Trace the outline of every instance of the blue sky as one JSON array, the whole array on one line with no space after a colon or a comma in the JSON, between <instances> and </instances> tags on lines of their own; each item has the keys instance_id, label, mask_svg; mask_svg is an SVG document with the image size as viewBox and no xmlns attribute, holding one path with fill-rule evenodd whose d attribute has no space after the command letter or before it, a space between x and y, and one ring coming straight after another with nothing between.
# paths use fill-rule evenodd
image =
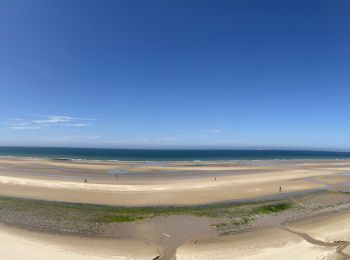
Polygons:
<instances>
[{"instance_id":1,"label":"blue sky","mask_svg":"<svg viewBox=\"0 0 350 260\"><path fill-rule=\"evenodd\" d=\"M344 0L240 1L90 1L2 0L0 4L0 145L78 146L83 147L185 147L342 149L350 150L350 15L350 2Z\"/></svg>"}]
</instances>

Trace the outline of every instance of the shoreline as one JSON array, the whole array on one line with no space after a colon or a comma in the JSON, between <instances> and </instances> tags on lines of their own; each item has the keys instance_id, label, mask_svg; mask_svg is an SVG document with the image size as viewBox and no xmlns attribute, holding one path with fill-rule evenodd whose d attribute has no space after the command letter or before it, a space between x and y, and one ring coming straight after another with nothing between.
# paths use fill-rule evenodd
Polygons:
<instances>
[{"instance_id":1,"label":"shoreline","mask_svg":"<svg viewBox=\"0 0 350 260\"><path fill-rule=\"evenodd\" d=\"M102 162L111 163L117 162L132 163L201 163L226 162L261 162L268 161L272 162L285 161L349 161L350 157L329 157L321 158L323 157L309 158L305 158L301 157L295 158L263 158L259 159L255 158L250 159L246 158L238 159L202 159L180 160L161 160L157 158L152 160L145 160L109 159L98 159L78 158L62 157L28 156L6 155L0 155L0 159L39 160L70 162L91 162L104 163Z\"/></svg>"}]
</instances>

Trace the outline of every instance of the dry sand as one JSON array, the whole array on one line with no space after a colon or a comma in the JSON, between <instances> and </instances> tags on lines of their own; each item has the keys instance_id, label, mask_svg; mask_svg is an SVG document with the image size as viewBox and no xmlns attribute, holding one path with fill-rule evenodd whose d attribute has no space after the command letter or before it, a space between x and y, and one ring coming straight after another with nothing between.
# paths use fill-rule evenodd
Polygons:
<instances>
[{"instance_id":1,"label":"dry sand","mask_svg":"<svg viewBox=\"0 0 350 260\"><path fill-rule=\"evenodd\" d=\"M332 259L336 253L336 247L323 247L309 243L295 235L279 229L273 229L266 229L248 232L230 236L225 236L218 239L206 241L200 241L196 243L188 243L177 250L176 259L181 260L192 259L190 260L219 259L231 259L254 260L288 259L292 260L299 259Z\"/></svg>"},{"instance_id":2,"label":"dry sand","mask_svg":"<svg viewBox=\"0 0 350 260\"><path fill-rule=\"evenodd\" d=\"M158 253L155 247L138 240L117 240L81 238L72 236L65 236L44 234L31 232L0 226L0 260L60 260L64 259L71 260L95 260L118 259L153 259Z\"/></svg>"},{"instance_id":3,"label":"dry sand","mask_svg":"<svg viewBox=\"0 0 350 260\"><path fill-rule=\"evenodd\" d=\"M345 211L347 212L343 212L328 216L315 218L302 221L288 225L290 229L295 231L304 233L318 240L325 242L348 241L350 242L350 211Z\"/></svg>"}]
</instances>

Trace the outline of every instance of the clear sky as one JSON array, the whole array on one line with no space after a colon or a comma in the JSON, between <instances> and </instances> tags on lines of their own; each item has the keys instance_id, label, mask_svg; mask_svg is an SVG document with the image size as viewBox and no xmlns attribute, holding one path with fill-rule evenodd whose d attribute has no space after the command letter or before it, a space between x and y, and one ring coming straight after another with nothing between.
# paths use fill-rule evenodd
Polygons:
<instances>
[{"instance_id":1,"label":"clear sky","mask_svg":"<svg viewBox=\"0 0 350 260\"><path fill-rule=\"evenodd\" d=\"M101 1L75 0L71 1L23 0L0 0L0 145L76 146L85 147L212 147L239 148L303 148L350 149L350 0L300 0L184 1L135 1L131 0Z\"/></svg>"}]
</instances>

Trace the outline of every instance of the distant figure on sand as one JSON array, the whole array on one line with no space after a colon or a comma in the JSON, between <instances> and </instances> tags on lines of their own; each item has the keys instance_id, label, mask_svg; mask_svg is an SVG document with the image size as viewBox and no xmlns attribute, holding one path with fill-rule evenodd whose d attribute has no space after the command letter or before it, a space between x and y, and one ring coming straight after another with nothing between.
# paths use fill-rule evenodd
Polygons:
<instances>
[{"instance_id":1,"label":"distant figure on sand","mask_svg":"<svg viewBox=\"0 0 350 260\"><path fill-rule=\"evenodd\" d=\"M115 175L115 179L117 180L118 179L118 175L116 173Z\"/></svg>"},{"instance_id":2,"label":"distant figure on sand","mask_svg":"<svg viewBox=\"0 0 350 260\"><path fill-rule=\"evenodd\" d=\"M84 179L84 182L87 183L88 182L87 179Z\"/></svg>"},{"instance_id":3,"label":"distant figure on sand","mask_svg":"<svg viewBox=\"0 0 350 260\"><path fill-rule=\"evenodd\" d=\"M215 182L217 180L215 176Z\"/></svg>"},{"instance_id":4,"label":"distant figure on sand","mask_svg":"<svg viewBox=\"0 0 350 260\"><path fill-rule=\"evenodd\" d=\"M282 192L282 187L279 187L279 192Z\"/></svg>"}]
</instances>

